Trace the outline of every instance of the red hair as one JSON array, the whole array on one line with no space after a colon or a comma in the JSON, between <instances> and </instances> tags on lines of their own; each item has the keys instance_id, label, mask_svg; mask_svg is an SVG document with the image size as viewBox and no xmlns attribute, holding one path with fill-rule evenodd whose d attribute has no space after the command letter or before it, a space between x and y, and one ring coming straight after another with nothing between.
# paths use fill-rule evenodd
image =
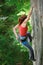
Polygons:
<instances>
[{"instance_id":1,"label":"red hair","mask_svg":"<svg viewBox=\"0 0 43 65\"><path fill-rule=\"evenodd\" d=\"M28 16L24 14L25 15L21 15L23 16L19 17L18 21L20 26L23 22L27 17Z\"/></svg>"}]
</instances>

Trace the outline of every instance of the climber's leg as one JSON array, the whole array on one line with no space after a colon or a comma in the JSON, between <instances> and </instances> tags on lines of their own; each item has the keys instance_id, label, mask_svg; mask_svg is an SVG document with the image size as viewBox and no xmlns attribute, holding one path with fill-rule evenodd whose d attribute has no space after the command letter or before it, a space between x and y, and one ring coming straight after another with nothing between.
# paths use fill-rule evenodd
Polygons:
<instances>
[{"instance_id":1,"label":"climber's leg","mask_svg":"<svg viewBox=\"0 0 43 65\"><path fill-rule=\"evenodd\" d=\"M31 43L32 41L32 37L30 32L27 32L27 36L30 40Z\"/></svg>"},{"instance_id":2,"label":"climber's leg","mask_svg":"<svg viewBox=\"0 0 43 65\"><path fill-rule=\"evenodd\" d=\"M23 39L21 41L22 44L29 49L31 55L30 59L35 61L34 54L33 48L31 47L27 40L22 41L24 39L22 38L26 38L21 36L20 39Z\"/></svg>"}]
</instances>

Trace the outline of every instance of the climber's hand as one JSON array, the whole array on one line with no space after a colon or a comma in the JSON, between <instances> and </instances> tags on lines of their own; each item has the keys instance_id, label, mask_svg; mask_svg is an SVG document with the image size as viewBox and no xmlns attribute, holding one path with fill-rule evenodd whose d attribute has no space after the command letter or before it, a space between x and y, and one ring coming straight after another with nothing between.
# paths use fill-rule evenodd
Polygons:
<instances>
[{"instance_id":1,"label":"climber's hand","mask_svg":"<svg viewBox=\"0 0 43 65\"><path fill-rule=\"evenodd\" d=\"M16 40L18 40L18 36L16 36Z\"/></svg>"}]
</instances>

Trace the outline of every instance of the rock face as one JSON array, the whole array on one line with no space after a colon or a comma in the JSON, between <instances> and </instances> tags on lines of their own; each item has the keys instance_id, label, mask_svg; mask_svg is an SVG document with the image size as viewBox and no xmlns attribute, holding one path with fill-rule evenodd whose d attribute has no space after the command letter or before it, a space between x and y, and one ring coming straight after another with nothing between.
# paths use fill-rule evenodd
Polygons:
<instances>
[{"instance_id":1,"label":"rock face","mask_svg":"<svg viewBox=\"0 0 43 65\"><path fill-rule=\"evenodd\" d=\"M43 65L43 0L31 0L31 5L35 5L35 8L33 9L32 20L33 32L33 37L34 35L33 41L33 45L32 43L34 50L35 54L36 62L33 63L33 65Z\"/></svg>"}]
</instances>

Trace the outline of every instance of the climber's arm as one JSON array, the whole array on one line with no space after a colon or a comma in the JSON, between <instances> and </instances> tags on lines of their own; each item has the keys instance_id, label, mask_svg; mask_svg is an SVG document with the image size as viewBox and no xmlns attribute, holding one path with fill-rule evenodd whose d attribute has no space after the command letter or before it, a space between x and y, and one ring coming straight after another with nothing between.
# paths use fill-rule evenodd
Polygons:
<instances>
[{"instance_id":1,"label":"climber's arm","mask_svg":"<svg viewBox=\"0 0 43 65\"><path fill-rule=\"evenodd\" d=\"M33 7L30 9L30 11L27 16L27 18L23 21L22 25L24 28L27 24L28 20L29 20L32 13Z\"/></svg>"},{"instance_id":2,"label":"climber's arm","mask_svg":"<svg viewBox=\"0 0 43 65\"><path fill-rule=\"evenodd\" d=\"M18 36L16 30L17 29L18 29L19 24L17 24L14 28L13 26L13 31L16 37L17 40Z\"/></svg>"}]
</instances>

